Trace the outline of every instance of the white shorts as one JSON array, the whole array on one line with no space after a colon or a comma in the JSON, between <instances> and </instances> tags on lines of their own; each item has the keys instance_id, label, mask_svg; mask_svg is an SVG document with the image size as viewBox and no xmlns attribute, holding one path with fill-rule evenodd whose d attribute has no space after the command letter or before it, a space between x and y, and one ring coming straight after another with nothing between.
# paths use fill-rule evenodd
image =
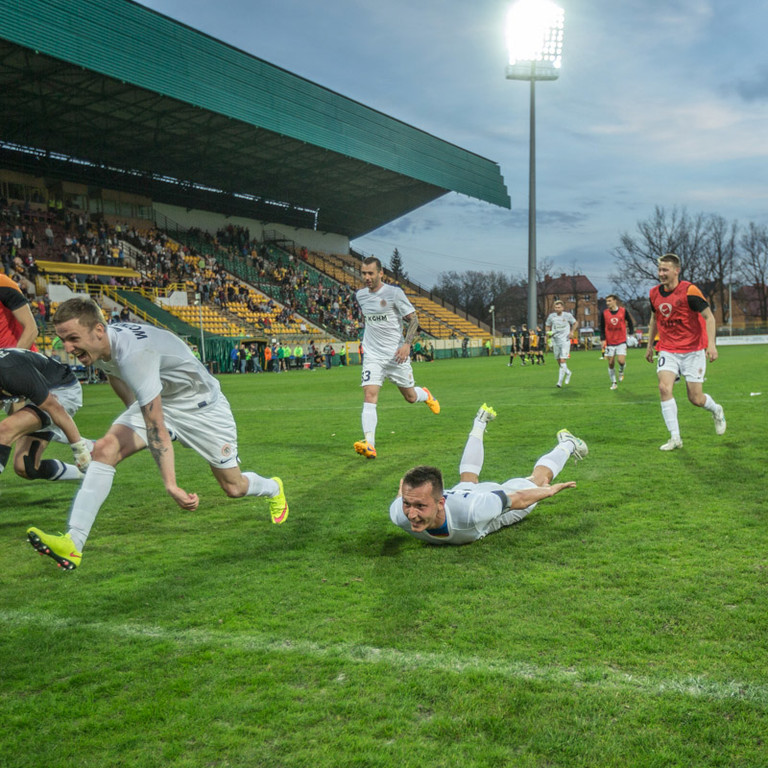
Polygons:
<instances>
[{"instance_id":1,"label":"white shorts","mask_svg":"<svg viewBox=\"0 0 768 768\"><path fill-rule=\"evenodd\" d=\"M361 377L361 386L377 385L382 386L386 378L391 381L397 386L408 388L414 386L414 379L410 359L400 364L393 361L387 362L372 360L366 354L364 361Z\"/></svg>"},{"instance_id":2,"label":"white shorts","mask_svg":"<svg viewBox=\"0 0 768 768\"><path fill-rule=\"evenodd\" d=\"M185 447L193 449L213 467L224 469L238 466L237 443L237 430L230 406L225 396L221 393L214 403L199 407L193 402L183 403L163 401L162 406L165 424L172 438ZM146 425L138 403L134 403L112 423L127 426L139 435L143 441L147 443Z\"/></svg>"},{"instance_id":3,"label":"white shorts","mask_svg":"<svg viewBox=\"0 0 768 768\"><path fill-rule=\"evenodd\" d=\"M552 341L552 349L555 359L570 359L570 338L564 342Z\"/></svg>"},{"instance_id":4,"label":"white shorts","mask_svg":"<svg viewBox=\"0 0 768 768\"><path fill-rule=\"evenodd\" d=\"M706 370L706 354L704 349L692 352L684 353L678 353L663 351L658 351L657 373L661 371L669 371L691 383L700 383L704 381Z\"/></svg>"},{"instance_id":5,"label":"white shorts","mask_svg":"<svg viewBox=\"0 0 768 768\"><path fill-rule=\"evenodd\" d=\"M604 356L610 358L617 356L625 357L627 352L627 343L622 343L617 345L607 345L604 351Z\"/></svg>"},{"instance_id":6,"label":"white shorts","mask_svg":"<svg viewBox=\"0 0 768 768\"><path fill-rule=\"evenodd\" d=\"M79 382L68 387L62 387L50 390L70 417L74 417L76 413L82 406L82 389ZM61 429L52 422L48 413L37 407L35 407L39 414L41 412L48 417L48 422L44 424L40 430L29 436L47 439L68 445L69 441Z\"/></svg>"}]
</instances>

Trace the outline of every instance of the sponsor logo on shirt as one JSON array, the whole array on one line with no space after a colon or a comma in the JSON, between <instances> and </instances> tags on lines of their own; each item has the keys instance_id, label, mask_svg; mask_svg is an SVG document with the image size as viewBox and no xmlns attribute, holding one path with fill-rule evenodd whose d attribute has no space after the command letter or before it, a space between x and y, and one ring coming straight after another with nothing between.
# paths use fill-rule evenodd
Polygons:
<instances>
[{"instance_id":1,"label":"sponsor logo on shirt","mask_svg":"<svg viewBox=\"0 0 768 768\"><path fill-rule=\"evenodd\" d=\"M385 322L388 320L388 316L385 312L380 314L372 314L366 315L366 323L370 323Z\"/></svg>"}]
</instances>

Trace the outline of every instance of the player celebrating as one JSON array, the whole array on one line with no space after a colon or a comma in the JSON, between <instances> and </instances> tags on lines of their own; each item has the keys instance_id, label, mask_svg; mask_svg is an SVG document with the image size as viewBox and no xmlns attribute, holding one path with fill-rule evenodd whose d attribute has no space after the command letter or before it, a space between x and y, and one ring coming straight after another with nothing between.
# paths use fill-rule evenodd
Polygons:
<instances>
[{"instance_id":1,"label":"player celebrating","mask_svg":"<svg viewBox=\"0 0 768 768\"><path fill-rule=\"evenodd\" d=\"M608 361L611 390L617 390L617 378L615 368L615 362L618 357L619 369L618 382L623 381L625 366L628 334L634 333L634 326L632 317L624 307L620 307L617 295L611 294L606 297L607 308L600 315L600 332L603 343L604 356Z\"/></svg>"},{"instance_id":2,"label":"player celebrating","mask_svg":"<svg viewBox=\"0 0 768 768\"><path fill-rule=\"evenodd\" d=\"M51 358L28 349L0 349L0 399L18 403L20 408L0 422L0 474L4 470L10 456L11 448L15 442L14 470L20 477L28 479L65 480L80 479L90 460L91 442L82 438L72 417L82 405L82 392L80 383L68 367ZM77 466L52 459L41 460L42 455L51 440L70 444Z\"/></svg>"},{"instance_id":3,"label":"player celebrating","mask_svg":"<svg viewBox=\"0 0 768 768\"><path fill-rule=\"evenodd\" d=\"M28 529L28 539L34 548L54 559L64 569L71 570L80 565L83 547L100 508L110 494L117 463L145 448L149 449L158 467L166 490L181 509L192 511L199 506L198 496L177 486L172 439L194 450L207 460L219 485L229 497L268 496L272 523L283 523L289 514L281 479L268 479L251 472L242 473L238 464L236 426L228 402L217 381L194 356L187 345L172 333L151 326L126 323L107 324L97 305L91 299L73 298L62 303L55 314L54 323L65 350L86 366L95 364L106 373L112 387L127 408L113 423L105 436L96 442L91 463L71 507L67 534L59 536L48 535L36 528Z\"/></svg>"},{"instance_id":4,"label":"player celebrating","mask_svg":"<svg viewBox=\"0 0 768 768\"><path fill-rule=\"evenodd\" d=\"M567 364L570 354L570 342L578 323L572 314L564 311L564 303L560 300L556 300L553 305L553 311L546 319L545 326L547 333L551 335L553 353L559 364L559 371L557 387L561 388L563 384L569 384L572 373Z\"/></svg>"},{"instance_id":5,"label":"player celebrating","mask_svg":"<svg viewBox=\"0 0 768 768\"><path fill-rule=\"evenodd\" d=\"M419 539L437 544L466 544L520 521L531 512L539 501L576 485L573 481L551 485L551 481L559 474L571 456L578 460L588 456L587 444L566 430L559 430L555 448L537 460L531 476L527 478L513 478L502 483L478 482L484 459L483 437L487 424L497 416L493 408L483 404L477 413L460 461L460 482L452 488L444 490L442 474L438 468L431 466L419 466L409 471L401 480L399 494L390 507L390 518L394 524Z\"/></svg>"},{"instance_id":6,"label":"player celebrating","mask_svg":"<svg viewBox=\"0 0 768 768\"><path fill-rule=\"evenodd\" d=\"M726 432L726 422L722 406L718 404L707 394L702 393L707 362L714 362L718 356L716 345L716 321L707 302L698 287L691 283L679 279L681 268L679 256L669 253L658 259L658 276L661 284L650 289L651 314L646 355L647 362L653 362L654 356L653 340L659 332L657 369L662 415L670 434L670 439L659 448L666 452L682 447L673 387L677 378L685 378L688 398L693 405L704 408L713 414L716 434L721 435Z\"/></svg>"},{"instance_id":7,"label":"player celebrating","mask_svg":"<svg viewBox=\"0 0 768 768\"><path fill-rule=\"evenodd\" d=\"M362 344L365 351L361 383L364 393L362 417L363 440L353 443L357 453L370 459L376 458L375 437L377 422L377 405L379 393L385 379L392 381L409 403L424 402L435 415L441 411L439 403L426 387L415 387L410 358L411 345L418 328L418 320L415 309L400 288L382 282L383 269L380 261L373 256L363 260L361 273L366 286L356 292L356 297L366 322ZM403 339L403 321L407 323Z\"/></svg>"}]
</instances>

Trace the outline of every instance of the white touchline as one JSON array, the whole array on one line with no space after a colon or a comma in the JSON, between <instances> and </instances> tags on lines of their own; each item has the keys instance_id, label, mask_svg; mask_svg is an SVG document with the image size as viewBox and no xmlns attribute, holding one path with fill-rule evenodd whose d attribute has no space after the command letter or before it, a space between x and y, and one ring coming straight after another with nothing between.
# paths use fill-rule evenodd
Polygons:
<instances>
[{"instance_id":1,"label":"white touchline","mask_svg":"<svg viewBox=\"0 0 768 768\"><path fill-rule=\"evenodd\" d=\"M544 666L502 659L434 652L419 652L341 643L320 643L288 639L278 640L255 633L227 634L224 630L176 629L135 624L91 622L23 611L0 611L0 621L10 624L17 623L54 628L74 627L81 634L88 631L109 636L139 638L174 642L180 645L211 645L248 651L305 655L311 657L344 661L353 664L373 664L400 669L420 669L459 673L469 671L513 679L532 680L561 684L574 684L595 689L623 690L643 695L667 694L712 700L737 700L768 704L768 684L738 681L721 682L703 677L654 677L619 671L611 666L568 667Z\"/></svg>"}]
</instances>

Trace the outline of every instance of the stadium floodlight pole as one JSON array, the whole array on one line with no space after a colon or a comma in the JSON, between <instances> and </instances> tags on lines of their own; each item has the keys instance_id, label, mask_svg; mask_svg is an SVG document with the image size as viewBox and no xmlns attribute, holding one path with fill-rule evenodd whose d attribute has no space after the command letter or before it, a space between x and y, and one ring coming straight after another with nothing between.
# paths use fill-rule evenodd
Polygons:
<instances>
[{"instance_id":1,"label":"stadium floodlight pole","mask_svg":"<svg viewBox=\"0 0 768 768\"><path fill-rule=\"evenodd\" d=\"M562 57L564 10L550 0L518 0L510 7L507 17L506 39L509 56L506 77L513 80L525 80L530 82L530 123L529 180L528 259L528 328L537 327L536 222L535 123L535 81L556 80L559 76Z\"/></svg>"}]
</instances>

